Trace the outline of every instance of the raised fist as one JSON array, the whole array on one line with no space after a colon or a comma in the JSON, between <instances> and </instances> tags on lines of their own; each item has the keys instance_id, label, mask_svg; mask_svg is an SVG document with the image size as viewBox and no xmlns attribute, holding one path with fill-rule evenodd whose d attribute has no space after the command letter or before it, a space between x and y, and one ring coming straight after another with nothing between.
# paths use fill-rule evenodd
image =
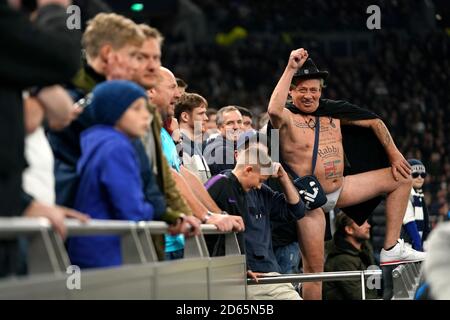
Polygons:
<instances>
[{"instance_id":1,"label":"raised fist","mask_svg":"<svg viewBox=\"0 0 450 320\"><path fill-rule=\"evenodd\" d=\"M308 53L306 49L301 48L291 52L289 59L288 66L289 67L296 70L300 68L308 58Z\"/></svg>"}]
</instances>

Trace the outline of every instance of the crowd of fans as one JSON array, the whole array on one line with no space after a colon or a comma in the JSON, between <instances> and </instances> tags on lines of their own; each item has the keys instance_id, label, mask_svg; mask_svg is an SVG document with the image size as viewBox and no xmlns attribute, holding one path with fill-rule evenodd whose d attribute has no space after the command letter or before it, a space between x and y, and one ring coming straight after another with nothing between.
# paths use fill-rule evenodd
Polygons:
<instances>
[{"instance_id":1,"label":"crowd of fans","mask_svg":"<svg viewBox=\"0 0 450 320\"><path fill-rule=\"evenodd\" d=\"M247 229L239 242L260 258L252 262L259 273L280 272L272 247L269 215L277 214L290 223L303 218L306 209L283 166L272 164L265 146L252 146L240 136L242 132L256 133L263 125L271 93L291 50L304 46L321 69L331 72L322 97L346 100L379 114L389 127L399 149L408 158L420 158L427 169L426 192L431 214L447 214L450 191L450 144L447 137L450 108L448 93L448 71L450 67L450 43L447 35L425 19L419 26L428 28L412 34L407 33L416 12L427 18L431 9L425 10L425 2L381 1L384 30L370 31L366 28L366 9L370 1L329 3L325 1L288 2L284 4L237 1L220 4L211 1L179 2L190 7L204 20L189 31L168 33L166 40L156 28L140 24L117 14L99 14L93 18L80 34L65 37L61 31L64 21L64 0L37 5L37 18L17 13L22 8L0 3L0 12L21 27L17 31L28 30L44 40L52 38L75 48L67 59L71 68L64 73L51 64L31 67L48 67L41 72L59 75L47 80L23 79L3 85L1 98L13 99L17 109L24 105L24 116L18 110L9 124L14 127L17 145L10 156L17 161L12 178L16 183L10 187L7 166L14 161L5 161L0 186L22 200L3 198L2 209L9 215L46 216L65 238L64 218L70 217L85 221L90 218L136 220L163 220L170 224L171 235L157 241L158 255L169 260L183 257L184 237L198 234L200 223L214 224L221 231L243 231L245 222ZM67 246L71 260L84 268L104 267L122 264L118 237L68 238ZM8 256L17 246L0 242L0 277L17 271L17 267ZM262 175L263 162L259 158L256 169L245 159L251 147L263 152L274 172ZM39 43L29 42L23 37L4 38L14 44L9 50L36 45L44 62L49 59L48 50ZM196 122L206 123L214 114L216 123L208 123L214 130L198 142ZM271 175L280 181L284 195L260 184ZM225 169L233 170L224 181L212 177ZM300 299L293 286L278 290ZM205 36L184 39L198 27ZM331 29L337 34L337 46L324 32ZM18 182L26 161L28 166L20 189ZM346 39L354 30L360 33L356 41ZM64 56L57 50L54 55L63 66ZM13 121L24 117L25 130ZM23 56L17 55L12 66L19 65ZM218 251L220 238L209 251ZM229 201L233 197L237 198L238 206ZM249 277L258 277L249 269ZM255 205L246 207L245 200ZM80 38L84 53L79 50Z\"/></svg>"},{"instance_id":2,"label":"crowd of fans","mask_svg":"<svg viewBox=\"0 0 450 320\"><path fill-rule=\"evenodd\" d=\"M406 1L303 1L269 2L235 1L219 3L205 0L194 1L203 11L207 24L208 35L196 43L193 50L180 39L169 35L163 60L166 64L174 67L175 73L187 81L192 91L204 93L212 107L219 108L228 104L231 96L236 104L248 107L261 117L265 111L273 88L284 67L285 59L294 47L306 47L319 67L331 72L323 96L332 99L343 99L376 112L385 119L399 148L407 158L421 158L429 171L425 188L432 215L447 214L448 208L443 204L450 201L450 142L445 134L449 131L450 98L449 99L450 39L446 31L436 27L435 7L442 7L440 2ZM367 30L367 7L374 4L381 8L381 30ZM217 41L217 33L231 33L235 27L242 27L246 32L244 37L239 37L225 46ZM326 38L331 31L340 35L335 46ZM360 42L350 39L355 32L363 35Z\"/></svg>"}]
</instances>

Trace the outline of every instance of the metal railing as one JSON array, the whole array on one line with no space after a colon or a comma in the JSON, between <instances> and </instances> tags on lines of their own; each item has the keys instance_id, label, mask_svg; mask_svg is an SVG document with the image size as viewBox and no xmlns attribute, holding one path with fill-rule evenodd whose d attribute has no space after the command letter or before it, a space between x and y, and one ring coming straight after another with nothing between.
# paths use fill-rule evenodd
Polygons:
<instances>
[{"instance_id":1,"label":"metal railing","mask_svg":"<svg viewBox=\"0 0 450 320\"><path fill-rule=\"evenodd\" d=\"M154 273L156 281L155 287L161 288L161 279L166 279L170 282L184 267L191 270L206 270L207 276L208 288L208 297L222 297L219 286L223 284L229 286L226 290L228 295L233 291L229 289L241 286L245 289L245 285L285 283L297 283L321 281L337 281L360 280L362 299L365 299L365 291L368 276L376 280L386 277L381 270L326 272L311 274L286 274L275 276L265 276L258 278L258 282L252 279L245 280L245 258L241 254L235 233L226 233L218 231L214 225L201 225L201 235L194 237L186 238L185 255L186 259L170 262L164 262L162 267L158 265L158 259L152 237L156 235L168 234L168 227L167 223L157 221L141 222L105 220L91 220L85 223L75 220L66 220L66 224L68 236L115 235L121 237L123 260L125 265L156 266ZM48 220L44 218L0 218L0 239L12 239L25 236L28 240L28 267L31 278L37 275L52 275L59 279L65 277L67 268L70 263L63 241L54 231ZM389 277L392 273L393 291L393 299L412 299L420 273L420 263L401 265L394 269L389 269ZM210 258L204 236L211 234L223 234L225 238L226 250L226 257L218 257ZM86 279L99 279L99 268L91 274L84 272ZM160 298L169 298L174 289L170 288L161 290L164 294ZM224 268L233 268L234 276L230 278L223 273ZM107 272L114 272L110 270L105 273L102 284L108 280ZM191 271L200 274L205 271ZM153 297L158 298L157 294L153 293ZM174 282L174 287L179 285Z\"/></svg>"},{"instance_id":2,"label":"metal railing","mask_svg":"<svg viewBox=\"0 0 450 320\"><path fill-rule=\"evenodd\" d=\"M121 239L123 264L139 264L159 261L157 255L152 236L157 235L168 234L168 226L165 222L157 221L143 221L139 222L112 220L100 220L92 219L85 223L72 219L66 219L67 236L118 235ZM56 273L54 274L64 273L70 263L63 241L54 231L49 221L45 218L0 218L0 239L13 239L25 236L28 240L28 259L29 274ZM185 239L185 258L208 258L209 254L203 234L224 234L226 241L226 249L227 255L241 255L235 232L229 233L222 232L212 225L201 225L201 235Z\"/></svg>"},{"instance_id":3,"label":"metal railing","mask_svg":"<svg viewBox=\"0 0 450 320\"><path fill-rule=\"evenodd\" d=\"M392 271L393 293L393 299L397 300L402 299L413 300L415 292L419 284L419 280L421 275L421 262L412 263L404 264L398 266Z\"/></svg>"},{"instance_id":4,"label":"metal railing","mask_svg":"<svg viewBox=\"0 0 450 320\"><path fill-rule=\"evenodd\" d=\"M68 270L73 270L65 247L63 241L46 218L20 218L0 218L0 239L15 239L25 237L28 241L28 276L0 278L0 299L160 299L184 299L188 296L192 299L246 299L246 271L245 256L241 255L235 233L226 233L218 231L214 225L201 225L201 232L199 236L186 238L185 259L170 261L158 261L153 238L168 233L168 224L156 221L144 222L101 220L91 220L85 223L75 220L66 220L67 236L116 235L121 238L123 265L119 268L82 269L80 275L82 290L71 290L67 284L71 275ZM227 240L226 245L227 256L210 258L203 234L223 234Z\"/></svg>"},{"instance_id":5,"label":"metal railing","mask_svg":"<svg viewBox=\"0 0 450 320\"><path fill-rule=\"evenodd\" d=\"M330 272L325 272L310 274L284 274L277 276L265 276L258 278L258 282L253 279L247 279L247 284L250 285L273 284L280 283L296 283L324 281L336 281L357 280L361 280L361 295L363 300L367 299L366 298L365 293L366 283L365 279L369 277L374 277L380 279L382 275L382 270L363 270L361 271L352 271Z\"/></svg>"}]
</instances>

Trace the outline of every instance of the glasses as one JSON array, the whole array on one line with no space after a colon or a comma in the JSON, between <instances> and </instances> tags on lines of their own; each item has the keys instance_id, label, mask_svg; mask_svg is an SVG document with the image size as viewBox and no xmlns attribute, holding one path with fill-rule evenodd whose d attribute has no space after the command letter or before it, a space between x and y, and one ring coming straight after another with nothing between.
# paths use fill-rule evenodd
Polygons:
<instances>
[{"instance_id":1,"label":"glasses","mask_svg":"<svg viewBox=\"0 0 450 320\"><path fill-rule=\"evenodd\" d=\"M412 175L412 178L418 178L419 176L423 178L423 179L425 178L427 174L426 173L422 173L414 172L410 175Z\"/></svg>"}]
</instances>

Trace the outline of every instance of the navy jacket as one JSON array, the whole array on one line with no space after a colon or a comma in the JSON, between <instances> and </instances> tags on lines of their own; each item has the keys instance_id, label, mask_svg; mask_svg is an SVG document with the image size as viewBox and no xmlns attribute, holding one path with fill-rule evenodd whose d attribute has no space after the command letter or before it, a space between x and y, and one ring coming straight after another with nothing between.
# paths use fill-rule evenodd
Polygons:
<instances>
[{"instance_id":1,"label":"navy jacket","mask_svg":"<svg viewBox=\"0 0 450 320\"><path fill-rule=\"evenodd\" d=\"M276 192L263 184L261 189L253 189L246 193L244 191L236 176L230 171L225 171L224 173L216 176L209 180L206 185L208 191L219 207L231 214L243 216L245 226L245 230L244 234L245 248L248 269L257 272L280 272L280 268L274 255L272 246L271 221L278 220L291 221L295 221L302 218L306 212L302 202L292 205L286 202L284 194Z\"/></svg>"},{"instance_id":2,"label":"navy jacket","mask_svg":"<svg viewBox=\"0 0 450 320\"><path fill-rule=\"evenodd\" d=\"M152 220L154 216L154 209L152 204L146 202L143 191L137 154L129 138L110 126L96 125L82 133L81 142L82 155L77 165L77 172L80 177L80 182L75 201L75 209L88 214L93 218L98 219L129 220L137 221L146 220ZM119 236L91 236L87 237L72 237L68 239L68 251L72 263L83 268L114 266L122 264L120 241Z\"/></svg>"},{"instance_id":3,"label":"navy jacket","mask_svg":"<svg viewBox=\"0 0 450 320\"><path fill-rule=\"evenodd\" d=\"M203 151L203 155L210 169L211 175L216 175L220 173L225 170L233 169L235 166L235 158L236 142L228 140L219 134L215 139L209 140L204 144Z\"/></svg>"}]
</instances>

